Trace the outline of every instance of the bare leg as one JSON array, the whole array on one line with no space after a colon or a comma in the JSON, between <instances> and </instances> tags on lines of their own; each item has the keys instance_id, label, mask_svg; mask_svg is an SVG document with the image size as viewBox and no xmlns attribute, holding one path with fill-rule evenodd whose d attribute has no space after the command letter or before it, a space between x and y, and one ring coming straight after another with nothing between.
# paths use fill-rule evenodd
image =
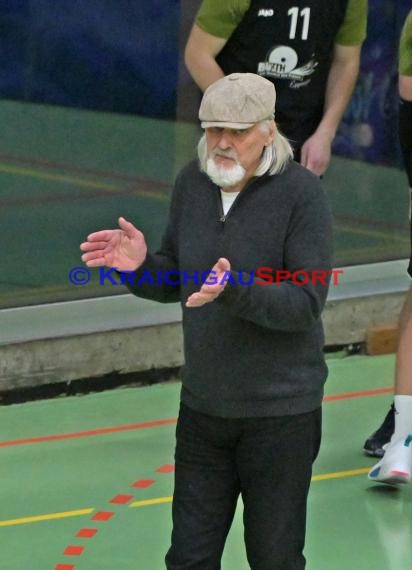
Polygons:
<instances>
[{"instance_id":1,"label":"bare leg","mask_svg":"<svg viewBox=\"0 0 412 570\"><path fill-rule=\"evenodd\" d=\"M400 337L397 355L395 388L395 394L412 396L412 286L411 286L400 316Z\"/></svg>"},{"instance_id":2,"label":"bare leg","mask_svg":"<svg viewBox=\"0 0 412 570\"><path fill-rule=\"evenodd\" d=\"M412 477L412 287L411 287L401 313L400 322L400 339L397 354L395 388L395 430L384 456L369 472L369 479L374 481L392 484L401 483L408 483Z\"/></svg>"}]
</instances>

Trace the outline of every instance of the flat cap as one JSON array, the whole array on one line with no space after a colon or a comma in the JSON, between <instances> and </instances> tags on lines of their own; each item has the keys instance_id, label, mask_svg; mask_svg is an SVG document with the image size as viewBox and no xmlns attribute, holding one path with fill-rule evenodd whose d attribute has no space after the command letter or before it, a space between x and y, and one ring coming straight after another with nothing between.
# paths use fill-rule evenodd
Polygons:
<instances>
[{"instance_id":1,"label":"flat cap","mask_svg":"<svg viewBox=\"0 0 412 570\"><path fill-rule=\"evenodd\" d=\"M199 110L199 117L202 128L206 128L215 126L225 128L246 129L263 120L274 118L276 98L276 91L273 83L261 76L251 73L233 73L218 80L209 86L204 93Z\"/></svg>"}]
</instances>

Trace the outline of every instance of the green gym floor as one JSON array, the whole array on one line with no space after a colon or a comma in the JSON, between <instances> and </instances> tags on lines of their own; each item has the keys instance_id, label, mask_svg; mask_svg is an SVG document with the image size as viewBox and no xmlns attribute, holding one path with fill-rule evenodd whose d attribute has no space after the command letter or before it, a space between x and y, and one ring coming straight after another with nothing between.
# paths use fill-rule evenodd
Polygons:
<instances>
[{"instance_id":1,"label":"green gym floor","mask_svg":"<svg viewBox=\"0 0 412 570\"><path fill-rule=\"evenodd\" d=\"M68 397L0 407L0 570L161 570L171 531L171 499L173 484L173 455L175 420L178 407L179 387L179 382L146 387L126 388L84 396ZM391 401L394 355L377 357L337 355L328 359L330 371L324 406L324 437L320 455L315 465L309 501L307 544L305 551L309 570L407 570L412 558L412 485L398 489L369 483L365 475L375 461L363 455L361 449L364 440L383 418ZM223 570L244 570L248 569L242 539L241 504L239 506L223 558Z\"/></svg>"}]
</instances>

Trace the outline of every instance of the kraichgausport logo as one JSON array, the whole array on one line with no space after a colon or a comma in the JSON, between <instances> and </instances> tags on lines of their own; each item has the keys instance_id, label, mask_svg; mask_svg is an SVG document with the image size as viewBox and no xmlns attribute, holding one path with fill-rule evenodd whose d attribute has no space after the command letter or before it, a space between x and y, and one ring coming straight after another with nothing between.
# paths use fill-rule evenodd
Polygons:
<instances>
[{"instance_id":1,"label":"kraichgausport logo","mask_svg":"<svg viewBox=\"0 0 412 570\"><path fill-rule=\"evenodd\" d=\"M185 285L192 283L197 286L205 284L213 285L217 284L222 285L229 283L236 285L250 285L254 283L264 286L272 284L278 285L286 281L290 281L296 285L303 286L310 283L314 286L318 283L328 286L330 275L334 285L338 284L338 275L343 274L343 270L314 270L310 271L298 270L292 272L288 270L275 270L269 267L261 267L254 271L227 271L218 276L216 271L212 270L203 272L197 271L190 272L186 271L171 270L164 272L159 270L154 274L146 269L142 272L130 271L119 271L115 268L109 268L99 267L99 285L129 285L138 287L146 284L157 286L164 284L171 285ZM74 285L81 286L85 285L90 281L92 273L85 267L74 267L69 273L69 279Z\"/></svg>"}]
</instances>

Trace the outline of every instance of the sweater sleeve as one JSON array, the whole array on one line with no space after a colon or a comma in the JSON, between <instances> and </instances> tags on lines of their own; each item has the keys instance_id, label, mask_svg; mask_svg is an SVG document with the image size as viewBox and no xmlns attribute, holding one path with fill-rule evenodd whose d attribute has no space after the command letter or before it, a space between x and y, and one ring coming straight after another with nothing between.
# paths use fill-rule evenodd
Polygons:
<instances>
[{"instance_id":1,"label":"sweater sleeve","mask_svg":"<svg viewBox=\"0 0 412 570\"><path fill-rule=\"evenodd\" d=\"M262 280L263 272L255 274L253 282L248 285L243 285L251 278L232 268L230 278L222 294L218 297L217 302L224 304L232 314L266 328L290 332L308 330L318 321L326 301L332 266L332 216L323 190L318 187L318 191L312 192L310 197L296 204L291 217L284 245L284 263L282 271L290 273L290 278L284 279L287 274L274 271L270 272L271 268L265 268L268 279Z\"/></svg>"},{"instance_id":2,"label":"sweater sleeve","mask_svg":"<svg viewBox=\"0 0 412 570\"><path fill-rule=\"evenodd\" d=\"M131 293L139 297L165 303L180 302L180 283L178 267L177 242L178 228L179 198L179 177L176 182L173 190L167 225L161 241L161 245L158 251L154 253L148 253L144 262L138 269L130 274L123 273L123 278L124 283Z\"/></svg>"}]
</instances>

